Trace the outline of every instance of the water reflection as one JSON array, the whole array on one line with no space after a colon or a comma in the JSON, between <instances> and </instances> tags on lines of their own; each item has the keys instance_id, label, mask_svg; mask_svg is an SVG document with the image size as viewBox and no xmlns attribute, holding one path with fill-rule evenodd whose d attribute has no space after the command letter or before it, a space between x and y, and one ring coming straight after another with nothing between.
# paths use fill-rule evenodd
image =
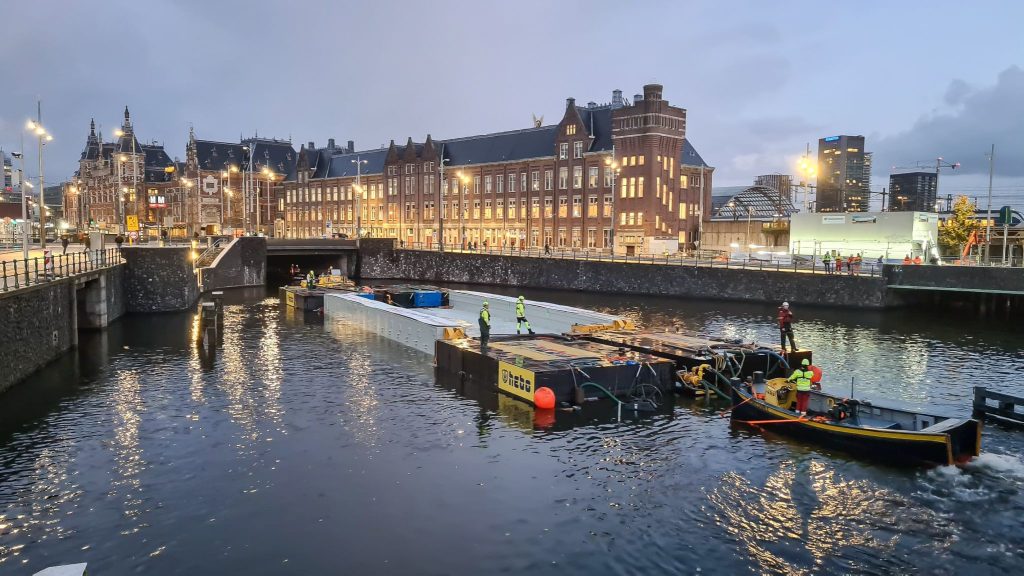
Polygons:
<instances>
[{"instance_id":1,"label":"water reflection","mask_svg":"<svg viewBox=\"0 0 1024 576\"><path fill-rule=\"evenodd\" d=\"M648 417L616 421L614 410L593 405L545 424L520 403L458 382L435 381L430 357L370 334L281 307L265 293L227 293L223 341L213 362L203 362L189 336L196 328L192 315L151 317L126 317L98 340L86 335L75 367L59 363L47 368L25 394L12 391L17 410L0 402L0 573L31 573L54 560L87 560L96 574L249 573L311 574L336 572L339 557L353 573L518 573L543 574L720 573L1020 573L1024 568L1019 519L1024 516L1024 436L992 427L985 428L986 455L966 467L923 471L882 468L831 452L730 427L719 403L682 401ZM973 366L1020 392L1021 338L973 326L968 332L908 318L896 323L876 315L799 309L798 343L814 349L836 389L847 388L852 374L863 393L962 413L969 402ZM529 291L528 297L633 314L647 326L671 326L773 344L775 305L706 305L668 300Z\"/></svg>"}]
</instances>

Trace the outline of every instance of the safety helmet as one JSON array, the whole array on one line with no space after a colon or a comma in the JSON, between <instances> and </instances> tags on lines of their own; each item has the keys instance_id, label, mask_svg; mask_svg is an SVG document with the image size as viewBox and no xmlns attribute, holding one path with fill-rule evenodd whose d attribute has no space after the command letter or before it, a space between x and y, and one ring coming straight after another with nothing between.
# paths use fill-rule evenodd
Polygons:
<instances>
[{"instance_id":1,"label":"safety helmet","mask_svg":"<svg viewBox=\"0 0 1024 576\"><path fill-rule=\"evenodd\" d=\"M486 308L486 307L490 307L489 306L488 302L484 301L482 305Z\"/></svg>"},{"instance_id":2,"label":"safety helmet","mask_svg":"<svg viewBox=\"0 0 1024 576\"><path fill-rule=\"evenodd\" d=\"M789 303L787 302L783 302L782 305L783 308L787 308L789 307Z\"/></svg>"},{"instance_id":3,"label":"safety helmet","mask_svg":"<svg viewBox=\"0 0 1024 576\"><path fill-rule=\"evenodd\" d=\"M808 366L810 365L810 361L806 358L802 360L801 365L804 366Z\"/></svg>"},{"instance_id":4,"label":"safety helmet","mask_svg":"<svg viewBox=\"0 0 1024 576\"><path fill-rule=\"evenodd\" d=\"M519 301L523 301L525 300L524 296L520 295L519 297L518 295L518 299Z\"/></svg>"}]
</instances>

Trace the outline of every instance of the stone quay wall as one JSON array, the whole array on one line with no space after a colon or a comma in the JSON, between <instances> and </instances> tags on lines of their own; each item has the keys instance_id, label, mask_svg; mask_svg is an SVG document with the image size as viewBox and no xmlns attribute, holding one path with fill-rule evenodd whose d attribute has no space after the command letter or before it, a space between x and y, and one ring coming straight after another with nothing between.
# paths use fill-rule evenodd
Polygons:
<instances>
[{"instance_id":1,"label":"stone quay wall","mask_svg":"<svg viewBox=\"0 0 1024 576\"><path fill-rule=\"evenodd\" d=\"M189 247L122 247L122 254L126 263L123 286L126 296L126 311L131 312L161 312L186 310L194 305L199 295L198 285Z\"/></svg>"},{"instance_id":2,"label":"stone quay wall","mask_svg":"<svg viewBox=\"0 0 1024 576\"><path fill-rule=\"evenodd\" d=\"M239 237L230 243L218 256L210 267L200 268L199 273L201 293L235 287L260 286L266 285L267 267L267 246L266 239L261 237Z\"/></svg>"},{"instance_id":3,"label":"stone quay wall","mask_svg":"<svg viewBox=\"0 0 1024 576\"><path fill-rule=\"evenodd\" d=\"M396 250L392 240L363 240L360 251L360 279L395 279L431 282L446 282L599 292L655 295L711 299L772 302L788 301L808 305L825 305L875 309L886 307L886 279L882 277L857 277L778 271L593 261L408 250Z\"/></svg>"}]
</instances>

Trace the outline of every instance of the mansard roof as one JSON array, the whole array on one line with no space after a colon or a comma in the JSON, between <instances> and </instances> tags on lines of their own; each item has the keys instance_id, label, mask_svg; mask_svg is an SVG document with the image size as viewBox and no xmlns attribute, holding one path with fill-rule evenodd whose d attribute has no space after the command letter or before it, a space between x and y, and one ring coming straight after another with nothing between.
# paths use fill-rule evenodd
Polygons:
<instances>
[{"instance_id":1,"label":"mansard roof","mask_svg":"<svg viewBox=\"0 0 1024 576\"><path fill-rule=\"evenodd\" d=\"M554 155L554 141L557 130L557 125L444 140L435 142L435 146L443 150L443 156L449 160L449 166L465 166L492 163L516 161L532 158L550 157Z\"/></svg>"},{"instance_id":2,"label":"mansard roof","mask_svg":"<svg viewBox=\"0 0 1024 576\"><path fill-rule=\"evenodd\" d=\"M373 150L335 155L330 158L329 169L324 177L329 178L355 177L357 173L356 161L365 161L359 170L362 175L383 174L388 153L388 149L382 148Z\"/></svg>"},{"instance_id":3,"label":"mansard roof","mask_svg":"<svg viewBox=\"0 0 1024 576\"><path fill-rule=\"evenodd\" d=\"M679 161L680 166L702 166L709 167L693 146L689 139L685 137Z\"/></svg>"},{"instance_id":4,"label":"mansard roof","mask_svg":"<svg viewBox=\"0 0 1024 576\"><path fill-rule=\"evenodd\" d=\"M174 163L162 145L143 145L142 150L145 155L145 182L169 182L173 180L174 174L166 172L167 166L174 166Z\"/></svg>"},{"instance_id":5,"label":"mansard roof","mask_svg":"<svg viewBox=\"0 0 1024 576\"><path fill-rule=\"evenodd\" d=\"M282 140L259 138L248 138L239 143L232 143L195 139L196 160L201 170L227 170L236 165L240 170L246 169L243 146L250 146L253 150L253 170L259 172L265 165L278 174L284 174L287 179L293 178L298 156L290 142Z\"/></svg>"}]
</instances>

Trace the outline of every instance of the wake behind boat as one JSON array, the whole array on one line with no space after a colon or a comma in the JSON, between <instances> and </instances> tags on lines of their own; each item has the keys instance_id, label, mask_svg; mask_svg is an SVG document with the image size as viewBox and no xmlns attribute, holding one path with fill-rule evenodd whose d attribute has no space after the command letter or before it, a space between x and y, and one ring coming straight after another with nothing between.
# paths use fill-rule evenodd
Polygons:
<instances>
[{"instance_id":1,"label":"wake behind boat","mask_svg":"<svg viewBox=\"0 0 1024 576\"><path fill-rule=\"evenodd\" d=\"M981 442L981 424L978 420L946 417L875 405L869 402L848 399L814 390L810 392L807 415L802 417L796 410L796 386L781 377L758 383L756 377L753 385L733 380L731 390L733 421L754 426L770 426L773 431L824 446L835 448L869 458L904 465L951 465L979 455Z\"/></svg>"}]
</instances>

